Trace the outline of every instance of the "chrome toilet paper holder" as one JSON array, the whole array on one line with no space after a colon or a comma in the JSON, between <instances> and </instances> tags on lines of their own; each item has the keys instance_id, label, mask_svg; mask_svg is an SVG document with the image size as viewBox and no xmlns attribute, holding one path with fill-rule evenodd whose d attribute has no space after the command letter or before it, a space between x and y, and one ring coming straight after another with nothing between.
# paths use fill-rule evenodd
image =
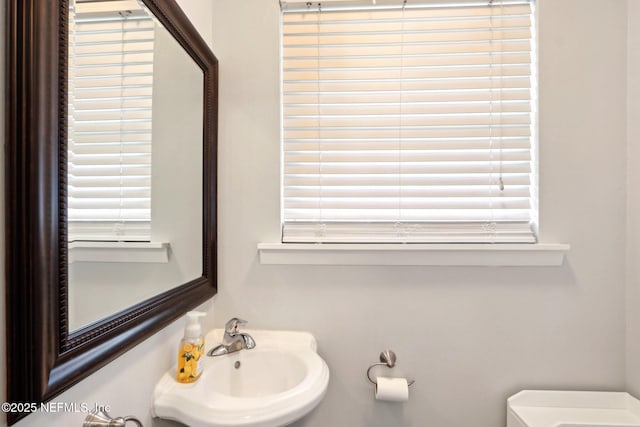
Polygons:
<instances>
[{"instance_id":1,"label":"chrome toilet paper holder","mask_svg":"<svg viewBox=\"0 0 640 427\"><path fill-rule=\"evenodd\" d=\"M392 368L395 366L397 358L395 353L391 350L385 350L380 353L379 358L380 362L371 364L367 370L366 374L369 381L377 387L377 382L371 378L371 371L374 367L379 366L387 366L388 368ZM416 380L409 380L408 378L407 383L409 387L414 384Z\"/></svg>"}]
</instances>

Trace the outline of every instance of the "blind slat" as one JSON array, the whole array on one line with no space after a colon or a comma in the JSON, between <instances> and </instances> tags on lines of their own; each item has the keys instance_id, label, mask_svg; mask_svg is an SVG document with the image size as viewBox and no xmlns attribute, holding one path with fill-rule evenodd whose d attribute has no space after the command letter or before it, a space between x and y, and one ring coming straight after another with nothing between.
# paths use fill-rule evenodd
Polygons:
<instances>
[{"instance_id":1,"label":"blind slat","mask_svg":"<svg viewBox=\"0 0 640 427\"><path fill-rule=\"evenodd\" d=\"M334 186L369 187L375 190L380 187L394 186L399 195L397 187L400 181L397 174L371 173L350 175L347 183L343 174L332 174L324 176L321 184L313 174L289 174L284 177L285 186L298 187L305 187L311 189L322 189ZM484 174L431 174L427 175L411 174L403 174L402 179L404 186L485 186L495 188L497 176L492 180L488 180ZM503 177L507 182L505 188L511 185L531 185L529 173L503 173ZM323 194L318 191L318 195Z\"/></svg>"}]
</instances>

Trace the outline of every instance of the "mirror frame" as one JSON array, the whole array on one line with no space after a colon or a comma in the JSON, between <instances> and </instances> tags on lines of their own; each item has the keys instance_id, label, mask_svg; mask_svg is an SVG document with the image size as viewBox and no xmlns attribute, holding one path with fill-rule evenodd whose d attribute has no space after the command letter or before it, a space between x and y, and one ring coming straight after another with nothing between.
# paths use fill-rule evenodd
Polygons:
<instances>
[{"instance_id":1,"label":"mirror frame","mask_svg":"<svg viewBox=\"0 0 640 427\"><path fill-rule=\"evenodd\" d=\"M68 310L66 219L67 76L68 0L8 0L6 12L6 103L5 180L6 317L7 397L8 402L41 403L50 400L164 327L186 312L212 297L217 292L217 225L216 206L218 61L175 0L141 0L204 72L203 195L203 276L142 302L82 329L69 333ZM13 425L29 412L7 413L7 425Z\"/></svg>"}]
</instances>

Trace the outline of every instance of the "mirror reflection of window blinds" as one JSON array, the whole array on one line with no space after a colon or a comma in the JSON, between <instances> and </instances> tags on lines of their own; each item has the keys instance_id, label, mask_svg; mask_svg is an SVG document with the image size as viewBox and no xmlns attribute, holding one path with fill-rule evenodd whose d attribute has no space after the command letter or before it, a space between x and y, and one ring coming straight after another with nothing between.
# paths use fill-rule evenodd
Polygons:
<instances>
[{"instance_id":1,"label":"mirror reflection of window blinds","mask_svg":"<svg viewBox=\"0 0 640 427\"><path fill-rule=\"evenodd\" d=\"M150 240L150 235L153 55L154 51L154 20L140 11L125 11L117 13L76 15L70 24L69 66L68 201L69 240Z\"/></svg>"},{"instance_id":2,"label":"mirror reflection of window blinds","mask_svg":"<svg viewBox=\"0 0 640 427\"><path fill-rule=\"evenodd\" d=\"M317 6L284 9L282 17L283 159L283 242L535 242L536 188L533 161L535 101L535 69L533 3L525 1L464 2L464 6L431 4L419 8L410 0L405 8L323 8L320 12Z\"/></svg>"}]
</instances>

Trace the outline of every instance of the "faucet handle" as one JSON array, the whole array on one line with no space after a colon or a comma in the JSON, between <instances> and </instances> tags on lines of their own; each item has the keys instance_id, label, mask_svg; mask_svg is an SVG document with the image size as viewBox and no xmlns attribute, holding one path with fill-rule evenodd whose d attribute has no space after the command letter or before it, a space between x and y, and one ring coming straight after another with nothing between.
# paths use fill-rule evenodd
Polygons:
<instances>
[{"instance_id":1,"label":"faucet handle","mask_svg":"<svg viewBox=\"0 0 640 427\"><path fill-rule=\"evenodd\" d=\"M237 318L234 317L227 322L225 326L225 333L229 335L230 336L235 336L238 332L239 334L239 327L242 326L246 325L248 322L244 320Z\"/></svg>"}]
</instances>

